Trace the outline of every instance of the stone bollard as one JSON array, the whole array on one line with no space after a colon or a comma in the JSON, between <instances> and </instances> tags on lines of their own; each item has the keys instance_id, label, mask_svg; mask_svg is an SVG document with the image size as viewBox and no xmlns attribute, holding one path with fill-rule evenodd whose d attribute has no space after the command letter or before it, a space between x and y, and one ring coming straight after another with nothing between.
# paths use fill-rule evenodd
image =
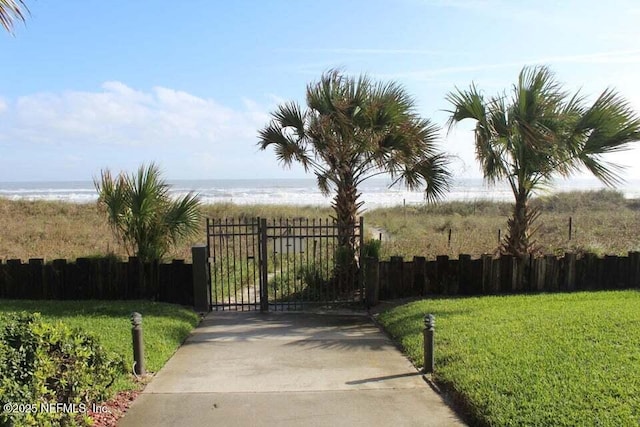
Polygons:
<instances>
[{"instance_id":1,"label":"stone bollard","mask_svg":"<svg viewBox=\"0 0 640 427\"><path fill-rule=\"evenodd\" d=\"M133 348L134 363L133 370L135 375L146 375L144 360L144 346L143 339L142 316L139 312L133 312L131 316Z\"/></svg>"},{"instance_id":2,"label":"stone bollard","mask_svg":"<svg viewBox=\"0 0 640 427\"><path fill-rule=\"evenodd\" d=\"M424 334L424 365L423 369L424 373L434 373L434 339L435 317L433 314L427 314L424 319L425 327L423 334Z\"/></svg>"}]
</instances>

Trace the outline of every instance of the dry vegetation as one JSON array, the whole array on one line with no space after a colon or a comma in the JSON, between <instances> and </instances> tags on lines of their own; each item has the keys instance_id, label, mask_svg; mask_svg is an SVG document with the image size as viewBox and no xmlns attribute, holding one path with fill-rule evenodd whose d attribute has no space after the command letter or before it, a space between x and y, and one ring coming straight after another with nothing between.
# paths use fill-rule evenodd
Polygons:
<instances>
[{"instance_id":1,"label":"dry vegetation","mask_svg":"<svg viewBox=\"0 0 640 427\"><path fill-rule=\"evenodd\" d=\"M80 257L93 257L114 254L119 257L127 257L125 249L116 242L107 223L106 217L99 213L96 204L78 204L57 202L29 201L12 201L0 198L0 220L3 225L3 230L0 234L0 260L14 259L45 258L46 262L60 257L71 260ZM261 216L271 218L292 217L328 217L331 213L329 208L274 206L241 206L229 204L205 205L202 217L218 218L231 217L235 218ZM168 254L167 259L184 259L190 261L192 244L205 242L205 220L202 219L202 233L189 242L185 242Z\"/></svg>"},{"instance_id":2,"label":"dry vegetation","mask_svg":"<svg viewBox=\"0 0 640 427\"><path fill-rule=\"evenodd\" d=\"M365 213L365 223L373 235L372 227L385 230L391 237L382 244L382 256L399 255L410 257L420 254L431 258L441 254L453 256L463 252L474 256L493 252L497 245L498 229L505 230L510 203L478 202L453 202L430 206L389 208L372 210ZM76 204L52 202L11 201L0 198L0 219L4 225L0 240L0 259L22 258L71 259L112 254L122 257L128 255L115 241L104 217L98 212L95 204ZM640 201L624 199L620 193L619 192L564 193L535 200L543 209L539 222L538 240L544 252L560 254L567 250L594 252L598 254L623 254L628 251L640 249ZM202 214L212 218L261 216L271 218L294 217L325 218L332 214L330 208L278 206L241 206L229 204L206 205ZM185 242L167 257L190 260L190 245L205 242L203 219L202 233L190 242ZM568 218L573 217L574 237L568 241ZM449 229L451 229L451 245L447 244Z\"/></svg>"},{"instance_id":3,"label":"dry vegetation","mask_svg":"<svg viewBox=\"0 0 640 427\"><path fill-rule=\"evenodd\" d=\"M47 202L11 201L0 198L0 217L3 225L0 237L0 257L4 259L19 258L23 259L34 258L43 258L50 260L57 258L74 259L81 256L91 256L103 254L118 250L105 218L98 215L96 205Z\"/></svg>"},{"instance_id":4,"label":"dry vegetation","mask_svg":"<svg viewBox=\"0 0 640 427\"><path fill-rule=\"evenodd\" d=\"M374 210L367 215L368 224L384 229L391 237L382 243L382 257L397 255L408 257L419 255L432 258L439 254L455 257L459 254L469 254L476 257L484 253L493 253L498 245L498 232L506 232L507 218L511 211L511 204L482 201L464 203L454 202L431 206L411 207ZM612 191L561 193L532 200L532 205L541 207L542 211L537 223L538 229L536 237L542 253L561 255L566 251L591 252L598 255L611 254L625 254L629 251L640 249L640 200L625 200L622 194ZM569 241L569 218L572 218L572 237ZM451 241L449 244L449 230L451 230Z\"/></svg>"}]
</instances>

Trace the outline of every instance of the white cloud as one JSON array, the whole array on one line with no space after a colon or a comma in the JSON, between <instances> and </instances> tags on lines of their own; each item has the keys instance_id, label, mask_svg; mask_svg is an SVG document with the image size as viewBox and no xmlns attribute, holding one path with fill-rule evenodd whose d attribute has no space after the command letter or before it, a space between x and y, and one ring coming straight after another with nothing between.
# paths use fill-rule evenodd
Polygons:
<instances>
[{"instance_id":1,"label":"white cloud","mask_svg":"<svg viewBox=\"0 0 640 427\"><path fill-rule=\"evenodd\" d=\"M0 137L4 140L11 140L22 143L45 143L74 142L82 144L135 145L154 147L161 145L180 144L205 146L211 144L223 144L233 138L247 138L255 135L255 130L262 124L257 121L264 117L256 103L249 105L246 111L237 111L219 104L214 100L202 98L183 92L157 86L148 93L137 91L119 82L107 82L102 85L103 92L81 92L45 93L23 96L5 106L5 119L0 126Z\"/></svg>"},{"instance_id":2,"label":"white cloud","mask_svg":"<svg viewBox=\"0 0 640 427\"><path fill-rule=\"evenodd\" d=\"M87 92L73 91L57 93L39 93L22 96L12 100L0 98L0 146L12 153L0 162L0 167L5 169L0 180L22 179L6 171L11 169L9 157L32 157L44 162L48 159L52 173L70 159L87 159L82 173L88 178L102 167L114 167L157 160L161 162L172 178L187 175L197 178L198 172L192 168L197 165L203 172L216 170L219 177L231 176L240 178L240 171L228 169L237 156L244 157L253 155L257 149L257 131L267 123L269 116L265 108L253 100L243 99L241 108L231 108L211 99L202 98L186 92L164 87L155 87L148 91L139 91L121 82L111 81L103 84L99 90ZM212 163L211 167L204 167L206 162ZM194 156L200 160L193 163Z\"/></svg>"}]
</instances>

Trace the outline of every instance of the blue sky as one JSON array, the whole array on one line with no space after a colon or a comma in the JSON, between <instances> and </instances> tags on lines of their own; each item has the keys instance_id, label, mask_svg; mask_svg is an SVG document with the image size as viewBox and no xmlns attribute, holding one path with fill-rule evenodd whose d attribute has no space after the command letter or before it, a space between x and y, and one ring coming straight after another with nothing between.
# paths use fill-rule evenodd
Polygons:
<instances>
[{"instance_id":1,"label":"blue sky","mask_svg":"<svg viewBox=\"0 0 640 427\"><path fill-rule=\"evenodd\" d=\"M115 171L136 169L141 162L159 162L169 179L270 178L303 177L301 169L282 170L271 151L257 151L257 131L269 121L269 112L285 100L304 100L305 87L329 68L339 67L349 74L367 73L376 80L398 80L415 99L420 113L444 127L447 119L445 95L457 86L466 87L473 81L489 95L511 87L523 65L548 64L570 91L580 89L592 98L608 87L614 87L640 111L640 5L635 1L535 1L465 0L239 1L85 0L25 0L31 12L25 25L18 24L14 36L0 32L3 65L0 69L0 181L89 180L107 167ZM471 122L448 134L442 130L441 148L458 157L452 167L458 177L480 177L473 150ZM624 177L640 179L640 142L637 148L608 158L628 166Z\"/></svg>"}]
</instances>

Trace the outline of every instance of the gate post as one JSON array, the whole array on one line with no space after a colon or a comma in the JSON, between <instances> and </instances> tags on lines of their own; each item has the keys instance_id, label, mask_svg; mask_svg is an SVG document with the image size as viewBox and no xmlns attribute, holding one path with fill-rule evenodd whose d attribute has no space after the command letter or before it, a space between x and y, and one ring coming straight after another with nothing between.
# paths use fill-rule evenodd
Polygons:
<instances>
[{"instance_id":1,"label":"gate post","mask_svg":"<svg viewBox=\"0 0 640 427\"><path fill-rule=\"evenodd\" d=\"M209 271L209 266L207 256L207 245L196 245L192 247L193 288L194 296L194 309L199 312L210 312L211 292L208 279Z\"/></svg>"},{"instance_id":2,"label":"gate post","mask_svg":"<svg viewBox=\"0 0 640 427\"><path fill-rule=\"evenodd\" d=\"M259 263L260 275L259 273L260 281L260 312L267 312L269 307L268 298L268 267L267 244L267 221L263 218L258 218L259 224L259 250L260 258Z\"/></svg>"}]
</instances>

